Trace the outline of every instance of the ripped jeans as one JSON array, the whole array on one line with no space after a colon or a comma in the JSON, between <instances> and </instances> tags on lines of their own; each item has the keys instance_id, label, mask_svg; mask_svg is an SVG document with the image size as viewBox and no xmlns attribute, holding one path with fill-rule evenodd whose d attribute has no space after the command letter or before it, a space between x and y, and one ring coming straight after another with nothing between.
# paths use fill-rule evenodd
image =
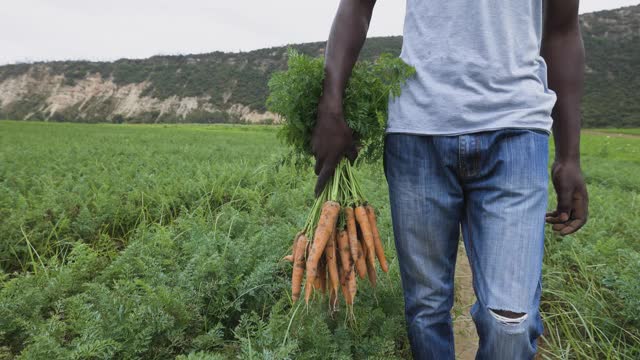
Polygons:
<instances>
[{"instance_id":1,"label":"ripped jeans","mask_svg":"<svg viewBox=\"0 0 640 360\"><path fill-rule=\"evenodd\" d=\"M393 226L404 294L406 321L414 359L455 359L451 312L454 301L454 273L460 229L473 273L473 285L477 300L470 311L480 339L477 359L532 359L536 352L536 340L543 331L539 309L541 290L541 273L544 239L544 217L547 204L548 174L548 134L539 130L504 129L495 131L455 136L427 136L391 133L385 137L384 168L389 187Z\"/></svg>"}]
</instances>

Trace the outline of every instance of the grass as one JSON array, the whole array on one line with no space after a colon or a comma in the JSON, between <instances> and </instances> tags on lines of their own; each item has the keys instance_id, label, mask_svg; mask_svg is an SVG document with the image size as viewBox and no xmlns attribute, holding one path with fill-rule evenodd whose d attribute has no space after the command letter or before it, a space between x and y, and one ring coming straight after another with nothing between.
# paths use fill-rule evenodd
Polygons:
<instances>
[{"instance_id":1,"label":"grass","mask_svg":"<svg viewBox=\"0 0 640 360\"><path fill-rule=\"evenodd\" d=\"M27 270L25 255L33 251L45 257L69 251L68 245L79 240L104 247L104 250L118 250L127 244L132 231L141 223L168 224L182 212L200 206L214 207L226 202L233 189L242 190L243 174L248 179L252 170L263 167L271 156L277 156L279 149L273 147L273 130L261 126L250 131L252 141L248 142L241 136L250 129L236 126L120 126L1 122L0 127L0 228L4 240L0 244L0 267L6 271ZM31 246L27 246L28 239L34 239Z\"/></svg>"},{"instance_id":2,"label":"grass","mask_svg":"<svg viewBox=\"0 0 640 360\"><path fill-rule=\"evenodd\" d=\"M636 135L640 136L640 129L638 128L604 128L602 129L593 129L593 131L610 133L615 134L616 134Z\"/></svg>"},{"instance_id":3,"label":"grass","mask_svg":"<svg viewBox=\"0 0 640 360\"><path fill-rule=\"evenodd\" d=\"M640 317L637 310L640 306L640 281L637 276L640 271L640 242L637 235L640 228L640 184L637 180L640 175L640 138L620 138L583 133L581 154L582 164L590 195L590 218L587 226L573 236L560 238L547 229L546 251L543 281L543 309L546 329L542 354L544 358L579 359L637 359L640 355ZM551 190L550 203L554 207L556 197Z\"/></svg>"},{"instance_id":4,"label":"grass","mask_svg":"<svg viewBox=\"0 0 640 360\"><path fill-rule=\"evenodd\" d=\"M361 285L355 310L356 324L347 323L344 308L332 319L326 310L326 303L318 299L308 308L291 304L289 289L290 264L281 262L312 203L313 171L300 173L279 162L286 150L279 144L274 127L171 125L93 125L0 122L0 358L162 358L201 359L252 358L409 358L397 261L393 247L386 184L379 164L360 169L364 190L380 210L379 224L392 270L380 278L377 291ZM587 135L583 137L583 165L590 189L591 217L587 226L577 235L561 239L547 232L543 303L545 326L543 358L600 359L634 359L640 357L640 244L637 234L640 229L640 139Z\"/></svg>"}]
</instances>

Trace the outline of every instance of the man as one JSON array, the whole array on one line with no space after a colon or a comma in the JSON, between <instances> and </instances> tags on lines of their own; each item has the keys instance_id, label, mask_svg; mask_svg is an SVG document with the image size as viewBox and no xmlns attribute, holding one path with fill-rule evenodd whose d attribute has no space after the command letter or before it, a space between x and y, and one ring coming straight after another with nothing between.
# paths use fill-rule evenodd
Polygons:
<instances>
[{"instance_id":1,"label":"man","mask_svg":"<svg viewBox=\"0 0 640 360\"><path fill-rule=\"evenodd\" d=\"M480 339L478 359L531 359L536 354L536 340L543 331L539 310L548 175L548 136L552 128L556 147L551 177L559 200L556 210L546 215L546 220L562 235L572 234L585 224L587 217L587 192L579 163L580 100L583 87L584 52L578 21L578 0L407 0L402 59L417 69L417 75L408 81L399 97L390 101L384 160L385 172L389 186L394 234L404 292L407 327L413 355L416 359L454 359L454 348L450 310L452 306L454 272L460 227L472 268L474 289L478 299L471 311ZM323 188L341 157L356 158L355 143L342 115L342 94L365 39L376 0L342 0L331 30L326 51L324 91L319 105L317 123L312 141L318 177L316 192Z\"/></svg>"}]
</instances>

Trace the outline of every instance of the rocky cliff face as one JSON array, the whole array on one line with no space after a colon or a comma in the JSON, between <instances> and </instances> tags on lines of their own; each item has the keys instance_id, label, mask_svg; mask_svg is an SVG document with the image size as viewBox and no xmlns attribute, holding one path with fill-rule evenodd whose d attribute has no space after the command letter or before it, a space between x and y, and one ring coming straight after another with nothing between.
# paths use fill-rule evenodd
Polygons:
<instances>
[{"instance_id":1,"label":"rocky cliff face","mask_svg":"<svg viewBox=\"0 0 640 360\"><path fill-rule=\"evenodd\" d=\"M0 82L0 112L13 119L26 119L90 122L229 122L262 123L277 120L277 116L268 112L254 109L241 103L229 103L231 92L227 89L222 90L223 101L218 105L211 103L211 95L189 96L172 95L165 97L156 97L148 94L152 84L150 80L121 84L117 84L112 77L104 78L99 72L88 73L82 78L70 82L64 73L58 75L47 63L32 65L22 74L8 77Z\"/></svg>"},{"instance_id":2,"label":"rocky cliff face","mask_svg":"<svg viewBox=\"0 0 640 360\"><path fill-rule=\"evenodd\" d=\"M141 60L124 59L113 62L64 61L0 66L0 119L12 119L91 122L242 122L255 123L279 121L276 116L266 111L264 104L268 93L267 82L273 72L286 68L286 47L278 47L242 53L228 53L216 52L207 54L168 56L157 56ZM637 95L640 91L640 6L582 15L581 21L587 54L587 84L583 111L586 126L640 126L640 102ZM402 41L401 37L369 38L360 57L371 59L383 52L399 53ZM324 42L293 45L297 50L310 55L323 55Z\"/></svg>"}]
</instances>

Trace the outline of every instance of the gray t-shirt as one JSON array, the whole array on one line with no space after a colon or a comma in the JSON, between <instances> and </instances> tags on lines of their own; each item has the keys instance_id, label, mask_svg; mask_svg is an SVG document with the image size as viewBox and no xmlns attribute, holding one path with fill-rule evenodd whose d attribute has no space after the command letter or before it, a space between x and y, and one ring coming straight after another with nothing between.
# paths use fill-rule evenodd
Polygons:
<instances>
[{"instance_id":1,"label":"gray t-shirt","mask_svg":"<svg viewBox=\"0 0 640 360\"><path fill-rule=\"evenodd\" d=\"M390 100L387 132L435 135L451 135L507 128L528 128L549 131L552 123L551 112L556 100L555 93L548 88L546 63L540 55L540 48L542 33L542 0L408 0L404 28L404 37L401 58L417 69L417 74L406 83L399 97Z\"/></svg>"}]
</instances>

